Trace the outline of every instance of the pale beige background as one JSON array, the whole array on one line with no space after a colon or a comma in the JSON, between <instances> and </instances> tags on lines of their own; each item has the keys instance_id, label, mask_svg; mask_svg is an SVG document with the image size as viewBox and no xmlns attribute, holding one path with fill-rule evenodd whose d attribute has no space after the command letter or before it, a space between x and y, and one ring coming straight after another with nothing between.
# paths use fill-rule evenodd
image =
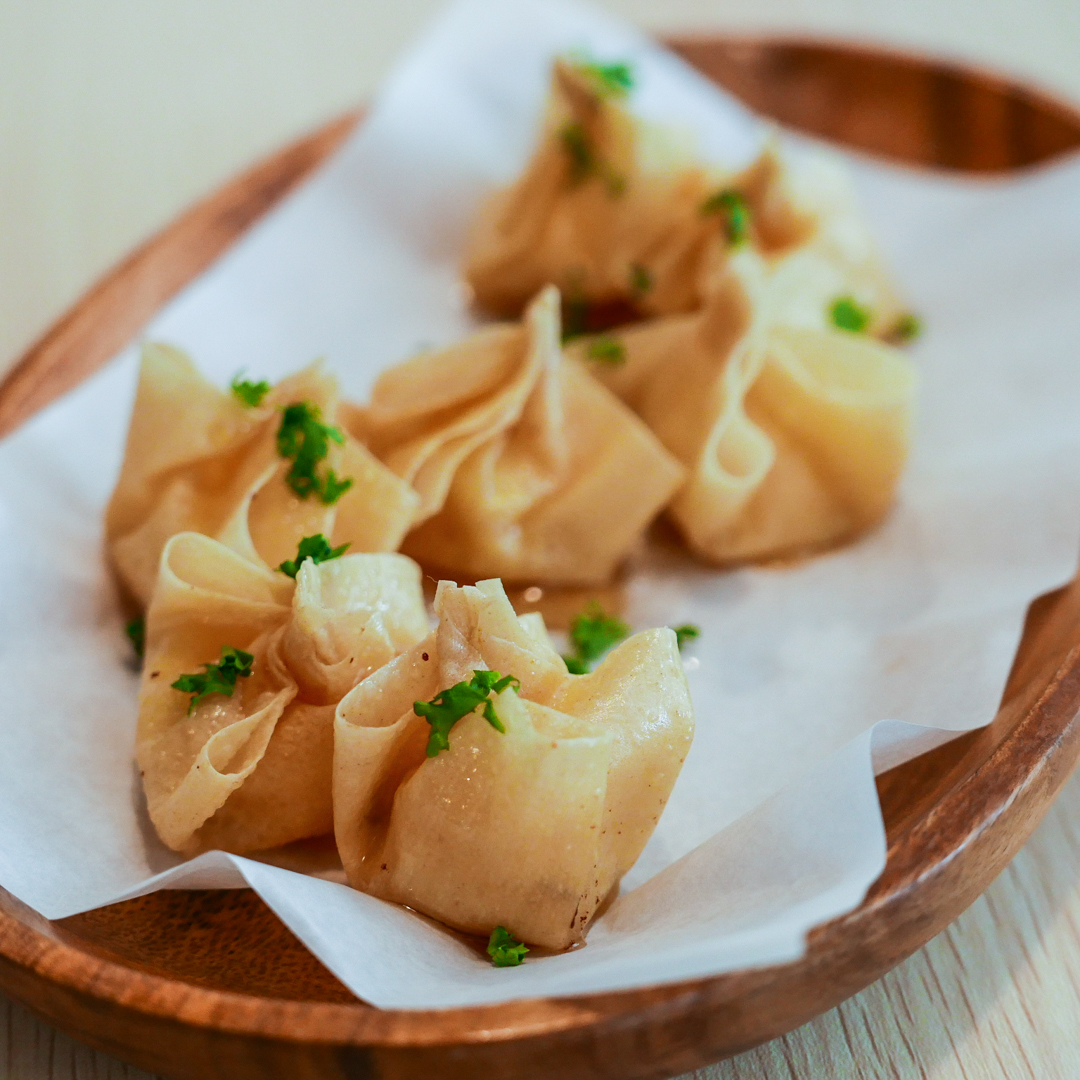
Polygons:
<instances>
[{"instance_id":1,"label":"pale beige background","mask_svg":"<svg viewBox=\"0 0 1080 1080\"><path fill-rule=\"evenodd\" d=\"M280 143L364 99L440 0L0 0L0 369L8 363L104 269L197 196ZM1014 865L956 925L875 986L790 1036L698 1075L700 1080L1021 1080L1075 1080L1080 1072L1080 787L1078 777ZM605 6L656 30L783 30L880 41L990 65L1048 87L1080 104L1080 0L670 0L603 0ZM0 1080L138 1080L146 1075L78 1046L0 998Z\"/></svg>"},{"instance_id":2,"label":"pale beige background","mask_svg":"<svg viewBox=\"0 0 1080 1080\"><path fill-rule=\"evenodd\" d=\"M313 125L364 100L440 0L0 0L0 367L24 347L93 279L140 239L246 163ZM1080 0L602 0L605 6L654 29L783 29L880 40L987 63L1038 81L1080 100Z\"/></svg>"}]
</instances>

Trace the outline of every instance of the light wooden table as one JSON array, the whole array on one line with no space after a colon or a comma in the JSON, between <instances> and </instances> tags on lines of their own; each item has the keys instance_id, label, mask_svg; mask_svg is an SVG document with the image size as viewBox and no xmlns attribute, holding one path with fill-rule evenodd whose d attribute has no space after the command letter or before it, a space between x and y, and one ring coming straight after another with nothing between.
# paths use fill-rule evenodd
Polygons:
<instances>
[{"instance_id":1,"label":"light wooden table","mask_svg":"<svg viewBox=\"0 0 1080 1080\"><path fill-rule=\"evenodd\" d=\"M440 0L188 0L183 4L149 4L136 0L0 0L0 369L112 262L192 200L260 155L369 95L394 55ZM1034 837L999 881L954 925L876 985L789 1036L696 1075L702 1080L1068 1080L1080 1077L1080 777L1074 778ZM1056 88L1080 102L1080 2L1071 0L760 0L601 0L604 5L656 29L783 29L886 41L986 62ZM148 1075L78 1045L0 997L0 1080L144 1080Z\"/></svg>"},{"instance_id":2,"label":"light wooden table","mask_svg":"<svg viewBox=\"0 0 1080 1080\"><path fill-rule=\"evenodd\" d=\"M894 971L849 1001L783 1038L693 1075L696 1080L1076 1080L1080 1075L1080 773L1071 780L1038 830L1009 868L959 920ZM149 1075L83 1047L45 1025L17 1005L0 999L0 1080L150 1080Z\"/></svg>"}]
</instances>

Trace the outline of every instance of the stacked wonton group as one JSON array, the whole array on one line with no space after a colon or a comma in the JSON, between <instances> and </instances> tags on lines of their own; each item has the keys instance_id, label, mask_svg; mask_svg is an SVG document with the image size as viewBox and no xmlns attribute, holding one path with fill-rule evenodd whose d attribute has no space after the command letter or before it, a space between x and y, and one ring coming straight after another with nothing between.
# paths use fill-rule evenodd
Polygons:
<instances>
[{"instance_id":1,"label":"stacked wonton group","mask_svg":"<svg viewBox=\"0 0 1080 1080\"><path fill-rule=\"evenodd\" d=\"M136 749L151 819L165 844L187 855L216 848L243 854L333 832L350 884L366 892L413 907L464 931L486 934L501 925L528 942L559 949L581 941L593 914L637 859L663 809L693 738L693 712L674 633L669 628L641 632L615 648L591 674L574 675L552 644L539 614L517 617L497 579L462 587L443 581L435 597L436 628L429 629L418 565L401 554L358 554L301 563L295 579L258 565L208 536L185 531L167 542L149 613ZM512 673L515 682L488 699L497 727L481 711L467 712L450 728L445 749L431 754L431 725L415 708L481 672ZM247 661L232 689L199 699L174 684L231 651Z\"/></svg>"},{"instance_id":2,"label":"stacked wonton group","mask_svg":"<svg viewBox=\"0 0 1080 1080\"><path fill-rule=\"evenodd\" d=\"M639 123L623 106L632 81L626 66L562 61L557 62L543 137L522 178L485 205L471 238L465 270L480 307L505 315L516 315L538 289L551 282L561 287L573 342L567 351L636 412L686 470L686 479L668 505L669 515L697 555L714 562L749 560L821 548L841 541L879 521L890 506L908 448L916 381L910 361L882 340L911 326L841 173L832 163L814 159L793 168L771 144L745 172L723 175L670 150L672 139Z\"/></svg>"},{"instance_id":3,"label":"stacked wonton group","mask_svg":"<svg viewBox=\"0 0 1080 1080\"><path fill-rule=\"evenodd\" d=\"M544 135L522 178L483 207L464 268L480 307L505 318L456 345L422 354L382 374L366 406L340 401L336 383L318 364L277 384L238 382L226 393L207 383L183 354L162 345L146 348L122 473L105 520L111 559L131 601L148 609L137 746L150 815L163 841L176 851L256 851L332 832L351 884L474 933L505 927L526 941L558 949L574 944L640 853L663 809L692 739L693 713L673 631L644 631L625 641L588 674L571 673L538 615L516 616L499 580L585 586L609 580L659 512L667 512L695 553L715 562L752 559L830 545L877 522L890 506L908 445L915 380L909 361L883 341L904 314L845 187L829 169L792 171L770 146L748 170L724 177L676 156L624 109L630 74L620 65L558 62ZM439 583L431 628L416 561L478 584Z\"/></svg>"},{"instance_id":4,"label":"stacked wonton group","mask_svg":"<svg viewBox=\"0 0 1080 1080\"><path fill-rule=\"evenodd\" d=\"M668 629L641 632L613 650L593 672L571 674L537 614L518 618L497 578L462 587L443 580L435 597L436 628L430 629L418 564L397 549L468 576L576 582L605 580L681 483L685 472L640 418L561 349L559 292L543 289L521 323L490 327L459 346L417 358L386 374L365 410L339 401L335 381L317 366L272 386L241 382L225 393L207 383L183 354L161 345L146 348L122 472L105 521L111 557L131 600L148 605L136 751L151 819L163 841L176 851L257 851L333 832L350 884L480 934L502 926L530 943L558 949L582 941L590 920L638 856L658 821L690 745L694 718L674 632ZM453 720L443 746L424 712L487 676L496 684Z\"/></svg>"}]
</instances>

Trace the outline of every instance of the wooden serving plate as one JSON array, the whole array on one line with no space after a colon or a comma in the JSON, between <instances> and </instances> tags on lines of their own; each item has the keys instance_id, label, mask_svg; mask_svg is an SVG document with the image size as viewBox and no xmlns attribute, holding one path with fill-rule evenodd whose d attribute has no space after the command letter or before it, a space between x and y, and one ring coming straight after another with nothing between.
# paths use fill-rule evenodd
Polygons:
<instances>
[{"instance_id":1,"label":"wooden serving plate","mask_svg":"<svg viewBox=\"0 0 1080 1080\"><path fill-rule=\"evenodd\" d=\"M993 722L878 778L888 837L888 866L858 909L811 932L806 957L792 964L641 990L440 1011L382 1011L356 1000L249 891L165 892L49 923L0 889L0 987L76 1038L156 1073L193 1080L350 1080L422 1078L661 1078L700 1066L785 1033L865 987L937 934L981 893L1024 843L1080 757L1080 581L1033 602L999 713ZM684 39L672 43L678 52L761 111L797 128L910 164L985 171L1027 167L1080 146L1080 115L1045 97L983 73L869 49L778 40ZM257 166L199 204L125 260L34 345L0 386L0 433L4 435L119 352L158 309L326 158L359 121L357 113L336 121Z\"/></svg>"}]
</instances>

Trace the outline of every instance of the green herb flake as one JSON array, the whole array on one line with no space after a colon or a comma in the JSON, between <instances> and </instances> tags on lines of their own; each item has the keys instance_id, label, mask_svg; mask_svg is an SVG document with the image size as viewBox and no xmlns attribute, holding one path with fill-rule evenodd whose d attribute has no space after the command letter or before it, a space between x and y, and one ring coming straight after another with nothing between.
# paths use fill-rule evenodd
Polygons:
<instances>
[{"instance_id":1,"label":"green herb flake","mask_svg":"<svg viewBox=\"0 0 1080 1080\"><path fill-rule=\"evenodd\" d=\"M598 157L589 135L582 123L576 120L570 120L559 130L558 135L568 160L570 187L577 187L593 176L600 178L605 184L608 195L612 198L618 198L624 194L628 187L627 178Z\"/></svg>"},{"instance_id":2,"label":"green herb flake","mask_svg":"<svg viewBox=\"0 0 1080 1080\"><path fill-rule=\"evenodd\" d=\"M323 489L319 494L322 502L327 505L333 504L352 487L354 481L350 478L338 478L332 469L328 469L323 484Z\"/></svg>"},{"instance_id":3,"label":"green herb flake","mask_svg":"<svg viewBox=\"0 0 1080 1080\"><path fill-rule=\"evenodd\" d=\"M650 291L653 285L653 275L647 267L634 262L630 267L629 276L630 288L635 294L642 295Z\"/></svg>"},{"instance_id":4,"label":"green herb flake","mask_svg":"<svg viewBox=\"0 0 1080 1080\"><path fill-rule=\"evenodd\" d=\"M587 58L576 57L572 62L575 68L587 77L601 96L619 98L627 96L634 88L634 75L632 67L628 63L619 61L608 63L603 63Z\"/></svg>"},{"instance_id":5,"label":"green herb flake","mask_svg":"<svg viewBox=\"0 0 1080 1080\"><path fill-rule=\"evenodd\" d=\"M571 185L576 186L585 181L594 171L596 164L592 147L584 127L578 121L570 121L560 130L559 136L568 159Z\"/></svg>"},{"instance_id":6,"label":"green herb flake","mask_svg":"<svg viewBox=\"0 0 1080 1080\"><path fill-rule=\"evenodd\" d=\"M678 650L681 652L687 643L696 639L701 635L701 628L695 624L688 623L672 628L676 634Z\"/></svg>"},{"instance_id":7,"label":"green herb flake","mask_svg":"<svg viewBox=\"0 0 1080 1080\"><path fill-rule=\"evenodd\" d=\"M344 436L338 428L322 423L319 409L307 402L297 402L283 408L281 425L277 434L277 449L280 456L294 461L286 477L286 482L299 497L305 499L314 493L325 505L331 505L352 487L353 481L348 478L338 478L332 469L327 469L325 476L319 476L315 468L328 454L330 440L340 445L344 443Z\"/></svg>"},{"instance_id":8,"label":"green herb flake","mask_svg":"<svg viewBox=\"0 0 1080 1080\"><path fill-rule=\"evenodd\" d=\"M588 301L580 296L572 296L565 299L563 304L562 321L563 326L561 339L564 344L587 333L589 326L590 307Z\"/></svg>"},{"instance_id":9,"label":"green herb flake","mask_svg":"<svg viewBox=\"0 0 1080 1080\"><path fill-rule=\"evenodd\" d=\"M738 246L749 240L750 221L751 217L749 207L741 193L734 189L723 189L713 194L702 203L701 212L703 216L722 215L725 220L725 234L730 245Z\"/></svg>"},{"instance_id":10,"label":"green herb flake","mask_svg":"<svg viewBox=\"0 0 1080 1080\"><path fill-rule=\"evenodd\" d=\"M844 296L836 299L830 309L830 317L833 325L840 329L851 332L859 333L866 330L871 320L871 313L869 309L861 305L852 296Z\"/></svg>"},{"instance_id":11,"label":"green herb flake","mask_svg":"<svg viewBox=\"0 0 1080 1080\"><path fill-rule=\"evenodd\" d=\"M609 196L613 198L618 198L625 194L628 184L626 177L619 173L617 173L605 164L602 169Z\"/></svg>"},{"instance_id":12,"label":"green herb flake","mask_svg":"<svg viewBox=\"0 0 1080 1080\"><path fill-rule=\"evenodd\" d=\"M599 604L594 601L588 605L584 612L575 617L571 625L570 640L574 652L563 657L571 674L587 674L591 669L591 665L609 649L630 635L630 627L618 617L608 615Z\"/></svg>"},{"instance_id":13,"label":"green herb flake","mask_svg":"<svg viewBox=\"0 0 1080 1080\"><path fill-rule=\"evenodd\" d=\"M142 616L128 622L125 627L125 632L136 656L140 661L144 658L145 648L145 620Z\"/></svg>"},{"instance_id":14,"label":"green herb flake","mask_svg":"<svg viewBox=\"0 0 1080 1080\"><path fill-rule=\"evenodd\" d=\"M626 350L624 344L615 337L608 335L603 335L590 342L587 349L587 355L589 359L610 366L618 366L626 362Z\"/></svg>"},{"instance_id":15,"label":"green herb flake","mask_svg":"<svg viewBox=\"0 0 1080 1080\"><path fill-rule=\"evenodd\" d=\"M899 318L891 334L892 339L901 342L911 342L920 336L923 328L921 319L914 312L907 312Z\"/></svg>"},{"instance_id":16,"label":"green herb flake","mask_svg":"<svg viewBox=\"0 0 1080 1080\"><path fill-rule=\"evenodd\" d=\"M487 947L487 952L495 967L509 967L521 965L525 954L530 951L528 947L518 940L503 926L496 926L491 933Z\"/></svg>"},{"instance_id":17,"label":"green herb flake","mask_svg":"<svg viewBox=\"0 0 1080 1080\"><path fill-rule=\"evenodd\" d=\"M426 753L429 758L436 757L440 751L449 749L449 733L453 726L461 719L483 705L483 716L496 731L504 734L506 729L496 714L490 697L512 686L516 690L520 688L520 681L513 675L501 676L499 672L487 670L475 670L471 681L458 683L435 696L430 702L414 702L414 713L426 719L431 727Z\"/></svg>"},{"instance_id":18,"label":"green herb flake","mask_svg":"<svg viewBox=\"0 0 1080 1080\"><path fill-rule=\"evenodd\" d=\"M226 646L221 649L221 660L216 663L204 664L204 673L182 675L170 685L178 691L193 694L188 709L189 715L204 699L213 694L221 694L227 697L232 697L238 678L248 678L252 673L253 655L232 647Z\"/></svg>"},{"instance_id":19,"label":"green herb flake","mask_svg":"<svg viewBox=\"0 0 1080 1080\"><path fill-rule=\"evenodd\" d=\"M256 382L242 379L243 372L239 372L233 379L230 385L233 395L243 404L249 407L256 407L260 405L265 397L269 393L271 386L269 382L264 380Z\"/></svg>"},{"instance_id":20,"label":"green herb flake","mask_svg":"<svg viewBox=\"0 0 1080 1080\"><path fill-rule=\"evenodd\" d=\"M279 570L292 578L296 578L302 563L310 559L313 563L318 564L339 558L351 544L346 543L336 548L331 548L330 544L323 534L319 533L302 539L299 543L296 559L286 560L279 565Z\"/></svg>"}]
</instances>

